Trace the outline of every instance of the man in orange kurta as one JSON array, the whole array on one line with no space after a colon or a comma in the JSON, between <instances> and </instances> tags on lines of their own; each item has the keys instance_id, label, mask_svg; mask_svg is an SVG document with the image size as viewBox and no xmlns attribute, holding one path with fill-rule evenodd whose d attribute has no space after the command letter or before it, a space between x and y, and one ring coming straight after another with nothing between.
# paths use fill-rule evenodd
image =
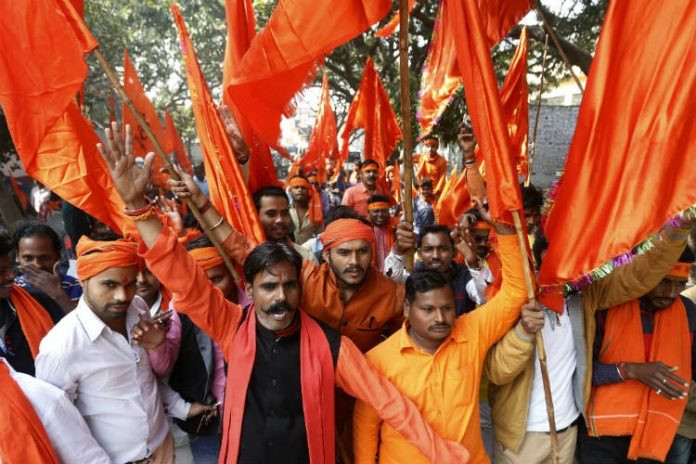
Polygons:
<instances>
[{"instance_id":1,"label":"man in orange kurta","mask_svg":"<svg viewBox=\"0 0 696 464\"><path fill-rule=\"evenodd\" d=\"M324 464L334 464L333 385L369 403L385 418L434 462L468 462L468 452L458 443L446 442L434 434L411 402L403 398L393 386L373 371L353 343L330 328L318 322L301 310L302 293L307 292L301 285L303 266L301 257L287 244L280 242L264 243L253 250L244 261L245 286L254 303L245 309L229 301L211 285L207 277L181 245L169 228L163 226L144 197L152 155L147 156L143 170L133 165L133 155L114 143L111 131L107 131L108 152L103 150L115 186L129 211L138 211L137 222L147 266L173 294L172 304L182 313L186 314L221 346L231 368L226 393L221 462L249 461ZM222 221L220 216L211 206L203 215L222 235L234 237L230 226ZM330 233L331 241L325 241L325 247L338 246L343 243L342 238ZM133 146L126 139L125 148Z\"/></svg>"},{"instance_id":2,"label":"man in orange kurta","mask_svg":"<svg viewBox=\"0 0 696 464\"><path fill-rule=\"evenodd\" d=\"M517 320L526 296L520 249L512 230L504 226L498 226L500 252L503 262L503 285L495 297L476 310L456 318L453 293L448 281L435 270L415 271L406 282L406 321L400 330L367 354L370 363L416 404L421 412L441 435L466 445L474 463L488 462L482 439L479 415L479 387L483 365L488 349L510 329ZM357 401L354 415L354 447L356 464L373 464L378 454L380 464L427 464L429 459L403 440L402 436L377 416L372 408L362 401Z\"/></svg>"},{"instance_id":3,"label":"man in orange kurta","mask_svg":"<svg viewBox=\"0 0 696 464\"><path fill-rule=\"evenodd\" d=\"M428 151L422 155L419 160L420 164L417 173L418 179L429 178L433 181L435 195L439 195L442 191L446 180L447 168L447 161L438 152L439 142L436 136L429 136L425 138L424 143Z\"/></svg>"}]
</instances>

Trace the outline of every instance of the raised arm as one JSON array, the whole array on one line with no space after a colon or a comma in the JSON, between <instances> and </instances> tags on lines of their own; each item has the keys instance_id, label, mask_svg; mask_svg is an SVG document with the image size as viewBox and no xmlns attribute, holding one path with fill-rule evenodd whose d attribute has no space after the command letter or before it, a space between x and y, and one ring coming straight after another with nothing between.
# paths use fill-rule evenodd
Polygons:
<instances>
[{"instance_id":1,"label":"raised arm","mask_svg":"<svg viewBox=\"0 0 696 464\"><path fill-rule=\"evenodd\" d=\"M226 300L218 289L214 288L203 271L179 242L174 232L163 226L156 214L151 214L145 194L146 187L149 181L149 172L154 154L148 152L142 169L135 166L130 128L126 126L125 143L121 137L117 124L113 123L112 128L106 130L107 148L99 144L98 149L105 159L116 189L128 210L141 210L145 212L135 221L143 243L147 250L144 254L149 269L167 289L173 292L172 302L179 312L187 315L225 350L233 337L242 315L242 308Z\"/></svg>"},{"instance_id":2,"label":"raised arm","mask_svg":"<svg viewBox=\"0 0 696 464\"><path fill-rule=\"evenodd\" d=\"M341 344L337 364L335 381L336 385L352 396L368 405L375 410L381 419L386 422L412 444L432 462L441 463L465 463L469 461L470 454L461 443L446 440L437 435L423 418L415 405L400 393L396 387L377 373L370 365L355 345L347 337L341 337Z\"/></svg>"}]
</instances>

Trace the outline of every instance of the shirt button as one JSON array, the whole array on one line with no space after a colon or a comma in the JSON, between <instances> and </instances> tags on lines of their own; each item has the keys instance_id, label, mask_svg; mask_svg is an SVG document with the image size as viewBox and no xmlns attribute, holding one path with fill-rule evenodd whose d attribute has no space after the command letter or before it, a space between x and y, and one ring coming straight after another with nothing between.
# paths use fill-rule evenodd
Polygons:
<instances>
[{"instance_id":1,"label":"shirt button","mask_svg":"<svg viewBox=\"0 0 696 464\"><path fill-rule=\"evenodd\" d=\"M279 350L277 348L273 348L272 351L273 354L278 354Z\"/></svg>"},{"instance_id":2,"label":"shirt button","mask_svg":"<svg viewBox=\"0 0 696 464\"><path fill-rule=\"evenodd\" d=\"M277 380L276 379L272 379L271 381L271 385L274 386L278 385L277 384Z\"/></svg>"}]
</instances>

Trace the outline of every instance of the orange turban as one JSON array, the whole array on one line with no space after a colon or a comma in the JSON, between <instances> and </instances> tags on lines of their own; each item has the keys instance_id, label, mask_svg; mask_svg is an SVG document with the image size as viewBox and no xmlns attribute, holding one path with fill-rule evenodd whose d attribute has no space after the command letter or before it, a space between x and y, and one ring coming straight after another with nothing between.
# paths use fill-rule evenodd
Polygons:
<instances>
[{"instance_id":1,"label":"orange turban","mask_svg":"<svg viewBox=\"0 0 696 464\"><path fill-rule=\"evenodd\" d=\"M137 243L121 239L113 241L94 241L83 235L76 246L77 260L77 271L78 279L82 281L90 278L110 268L119 268L137 266L140 270L144 265L144 261L137 255Z\"/></svg>"},{"instance_id":2,"label":"orange turban","mask_svg":"<svg viewBox=\"0 0 696 464\"><path fill-rule=\"evenodd\" d=\"M301 177L295 177L290 180L289 184L288 184L290 188L302 187L307 189L309 190L313 188L309 182L305 178Z\"/></svg>"},{"instance_id":3,"label":"orange turban","mask_svg":"<svg viewBox=\"0 0 696 464\"><path fill-rule=\"evenodd\" d=\"M325 249L328 250L349 241L361 239L369 242L374 245L375 238L373 229L358 219L344 218L331 222L320 236L320 239Z\"/></svg>"},{"instance_id":4,"label":"orange turban","mask_svg":"<svg viewBox=\"0 0 696 464\"><path fill-rule=\"evenodd\" d=\"M205 272L215 267L219 266L223 264L223 260L222 258L214 247L205 247L189 250L189 252L194 259Z\"/></svg>"},{"instance_id":5,"label":"orange turban","mask_svg":"<svg viewBox=\"0 0 696 464\"><path fill-rule=\"evenodd\" d=\"M307 179L298 176L291 179L288 184L290 188L302 187L307 189L309 193L308 215L311 222L316 225L321 225L323 222L323 214L321 198L318 191L309 183Z\"/></svg>"}]
</instances>

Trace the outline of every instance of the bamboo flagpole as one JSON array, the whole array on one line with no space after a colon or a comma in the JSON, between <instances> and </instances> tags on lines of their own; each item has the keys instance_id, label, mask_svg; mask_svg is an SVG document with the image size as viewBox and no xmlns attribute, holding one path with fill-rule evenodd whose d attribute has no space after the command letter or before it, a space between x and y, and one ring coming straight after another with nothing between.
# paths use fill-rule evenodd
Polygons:
<instances>
[{"instance_id":1,"label":"bamboo flagpole","mask_svg":"<svg viewBox=\"0 0 696 464\"><path fill-rule=\"evenodd\" d=\"M528 159L528 172L524 184L527 188L531 182L533 163L536 150L538 125L539 121L542 97L544 86L544 76L546 61L548 46L548 33L545 37L544 47L542 61L542 69L540 81L539 94L536 105L535 119L534 123L533 136Z\"/></svg>"},{"instance_id":2,"label":"bamboo flagpole","mask_svg":"<svg viewBox=\"0 0 696 464\"><path fill-rule=\"evenodd\" d=\"M95 48L93 52L113 87L134 116L139 124L143 129L155 149L155 153L162 161L170 176L175 180L180 181L180 177L167 157L164 150L152 131L148 124L125 91L107 60L99 48ZM239 276L235 269L233 264L225 252L221 244L209 229L210 226L205 219L198 208L190 198L185 198L183 201L201 225L211 242L222 258L225 265L235 280L240 280Z\"/></svg>"},{"instance_id":3,"label":"bamboo flagpole","mask_svg":"<svg viewBox=\"0 0 696 464\"><path fill-rule=\"evenodd\" d=\"M547 363L542 334L539 330L536 334L536 348L539 359L546 404L547 414L549 422L551 445L551 462L554 464L559 464L559 456L558 439L555 421L555 414L550 386ZM515 228L522 254L523 267L525 279L525 283L528 295L529 301L533 302L535 298L532 275L527 254L527 239L524 234L519 211L511 211Z\"/></svg>"},{"instance_id":4,"label":"bamboo flagpole","mask_svg":"<svg viewBox=\"0 0 696 464\"><path fill-rule=\"evenodd\" d=\"M407 222L413 224L413 200L412 196L413 180L413 147L412 143L411 118L410 81L408 55L408 31L409 17L408 0L400 0L399 5L400 22L399 39L400 82L401 94L402 124L404 170L404 187L403 204L404 214ZM409 272L413 270L414 260L413 252L406 255L405 267Z\"/></svg>"},{"instance_id":5,"label":"bamboo flagpole","mask_svg":"<svg viewBox=\"0 0 696 464\"><path fill-rule=\"evenodd\" d=\"M540 0L534 0L535 7L541 19L548 34L551 38L562 59L564 61L581 93L584 94L584 89L581 82L575 73L568 57L561 45L559 40L542 10Z\"/></svg>"}]
</instances>

